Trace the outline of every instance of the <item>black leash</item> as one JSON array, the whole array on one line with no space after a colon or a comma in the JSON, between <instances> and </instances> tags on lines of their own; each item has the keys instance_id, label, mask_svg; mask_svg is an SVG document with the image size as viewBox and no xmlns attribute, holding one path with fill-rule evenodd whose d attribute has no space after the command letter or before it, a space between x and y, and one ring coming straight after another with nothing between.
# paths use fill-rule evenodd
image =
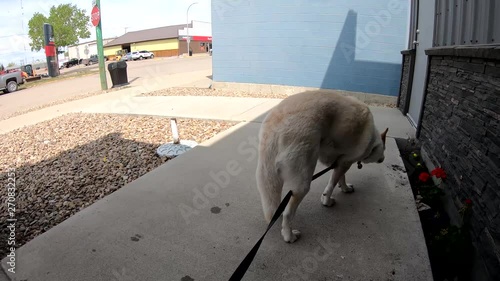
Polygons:
<instances>
[{"instance_id":1,"label":"black leash","mask_svg":"<svg viewBox=\"0 0 500 281\"><path fill-rule=\"evenodd\" d=\"M283 199L279 206L275 212L265 232L262 236L243 260L228 281L240 281L248 269L254 258L263 240L267 233L274 224L279 218L283 212L289 201L292 195L292 191L290 190ZM332 169L334 165L333 165L313 175L312 180L314 180L327 172Z\"/></svg>"}]
</instances>

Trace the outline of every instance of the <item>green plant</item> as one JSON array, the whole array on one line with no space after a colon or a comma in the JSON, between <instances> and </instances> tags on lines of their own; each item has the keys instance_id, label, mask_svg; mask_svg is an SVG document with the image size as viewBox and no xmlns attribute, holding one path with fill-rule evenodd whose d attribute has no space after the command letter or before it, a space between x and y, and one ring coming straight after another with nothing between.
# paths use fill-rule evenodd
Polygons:
<instances>
[{"instance_id":1,"label":"green plant","mask_svg":"<svg viewBox=\"0 0 500 281\"><path fill-rule=\"evenodd\" d=\"M459 211L462 217L463 222L462 226L458 226L450 225L442 230L429 241L429 252L432 258L440 262L441 266L442 277L451 280L458 276L460 280L467 280L467 272L471 265L473 250L470 237L468 216L471 211L472 201L466 198L464 206Z\"/></svg>"},{"instance_id":2,"label":"green plant","mask_svg":"<svg viewBox=\"0 0 500 281\"><path fill-rule=\"evenodd\" d=\"M419 202L426 203L430 208L419 210L419 215L421 220L425 238L429 253L434 280L439 281L450 280L469 281L474 250L471 242L470 231L470 218L472 211L472 200L466 199L459 210L459 213L462 219L462 224L458 226L450 225L450 219L443 205L442 198L444 194L444 189L443 184L446 180L447 176L445 170L439 167L429 171L425 165L418 148L412 151L406 150L402 156L407 170L413 193L416 199L420 196Z\"/></svg>"},{"instance_id":3,"label":"green plant","mask_svg":"<svg viewBox=\"0 0 500 281\"><path fill-rule=\"evenodd\" d=\"M424 171L419 173L417 187L419 193L423 199L422 201L432 207L439 206L440 202L440 197L444 195L441 185L446 177L446 172L442 168L438 167L433 169L430 174ZM434 185L434 181L430 178L433 176L438 179L438 183Z\"/></svg>"},{"instance_id":4,"label":"green plant","mask_svg":"<svg viewBox=\"0 0 500 281\"><path fill-rule=\"evenodd\" d=\"M465 199L463 206L460 208L459 213L461 215L462 223L462 228L467 229L467 231L470 227L470 218L472 211L472 200L470 199Z\"/></svg>"}]
</instances>

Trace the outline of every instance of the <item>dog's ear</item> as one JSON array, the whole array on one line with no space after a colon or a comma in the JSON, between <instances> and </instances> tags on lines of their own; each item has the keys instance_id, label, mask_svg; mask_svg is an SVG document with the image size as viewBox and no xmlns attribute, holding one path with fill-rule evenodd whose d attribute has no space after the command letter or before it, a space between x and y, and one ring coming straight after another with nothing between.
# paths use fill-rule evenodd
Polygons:
<instances>
[{"instance_id":1,"label":"dog's ear","mask_svg":"<svg viewBox=\"0 0 500 281\"><path fill-rule=\"evenodd\" d=\"M384 146L385 146L386 139L386 135L388 131L388 128L386 128L386 130L381 134L381 138L383 142Z\"/></svg>"}]
</instances>

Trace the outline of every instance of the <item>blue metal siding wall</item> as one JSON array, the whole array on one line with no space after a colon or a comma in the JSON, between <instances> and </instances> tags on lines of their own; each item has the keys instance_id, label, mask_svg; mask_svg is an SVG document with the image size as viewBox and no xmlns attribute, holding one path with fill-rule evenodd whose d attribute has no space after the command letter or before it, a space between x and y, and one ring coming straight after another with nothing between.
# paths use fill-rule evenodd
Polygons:
<instances>
[{"instance_id":1,"label":"blue metal siding wall","mask_svg":"<svg viewBox=\"0 0 500 281\"><path fill-rule=\"evenodd\" d=\"M395 96L398 94L401 68L401 56L400 51L406 48L409 0L403 0L230 0L212 0L213 54L213 81L316 87L373 93Z\"/></svg>"}]
</instances>

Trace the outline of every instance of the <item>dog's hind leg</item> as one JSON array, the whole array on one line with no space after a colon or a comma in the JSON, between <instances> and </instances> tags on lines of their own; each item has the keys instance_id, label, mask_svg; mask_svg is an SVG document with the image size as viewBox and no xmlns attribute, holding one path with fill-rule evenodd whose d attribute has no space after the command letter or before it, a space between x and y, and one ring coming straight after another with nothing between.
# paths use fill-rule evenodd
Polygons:
<instances>
[{"instance_id":1,"label":"dog's hind leg","mask_svg":"<svg viewBox=\"0 0 500 281\"><path fill-rule=\"evenodd\" d=\"M343 182L345 183L345 173L349 170L350 166L351 165L341 165L336 168L335 168L323 193L321 197L321 201L324 206L328 206L329 207L334 205L335 204L335 200L332 196L333 191L334 187L338 184L341 179L343 178Z\"/></svg>"},{"instance_id":2,"label":"dog's hind leg","mask_svg":"<svg viewBox=\"0 0 500 281\"><path fill-rule=\"evenodd\" d=\"M293 193L288 204L283 213L283 220L281 233L285 242L292 243L296 241L300 236L300 232L297 230L293 230L291 225L299 205L310 189L310 185L316 162L310 159L302 159L283 168L282 173L284 181L283 191L287 193L290 189Z\"/></svg>"},{"instance_id":3,"label":"dog's hind leg","mask_svg":"<svg viewBox=\"0 0 500 281\"><path fill-rule=\"evenodd\" d=\"M309 191L310 187L311 179L307 180L306 178L297 179L299 178L293 178L284 184L284 191L292 190L293 194L287 206L284 211L283 216L282 228L281 233L285 242L294 243L300 236L300 232L297 230L292 230L291 223L296 213L297 208L303 199Z\"/></svg>"}]
</instances>

